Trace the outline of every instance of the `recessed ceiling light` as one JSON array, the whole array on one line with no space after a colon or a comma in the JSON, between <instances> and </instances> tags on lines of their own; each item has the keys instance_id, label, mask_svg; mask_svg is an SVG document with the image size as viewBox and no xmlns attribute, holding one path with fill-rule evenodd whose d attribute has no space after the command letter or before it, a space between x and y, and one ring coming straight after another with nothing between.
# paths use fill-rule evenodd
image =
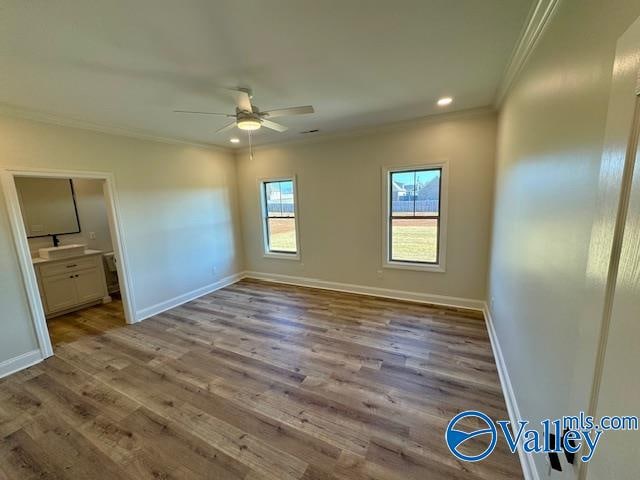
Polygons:
<instances>
[{"instance_id":1,"label":"recessed ceiling light","mask_svg":"<svg viewBox=\"0 0 640 480\"><path fill-rule=\"evenodd\" d=\"M232 138L231 137L230 142L236 144L240 142L239 138Z\"/></svg>"},{"instance_id":2,"label":"recessed ceiling light","mask_svg":"<svg viewBox=\"0 0 640 480\"><path fill-rule=\"evenodd\" d=\"M437 102L438 106L446 106L452 103L453 99L452 97L441 97Z\"/></svg>"}]
</instances>

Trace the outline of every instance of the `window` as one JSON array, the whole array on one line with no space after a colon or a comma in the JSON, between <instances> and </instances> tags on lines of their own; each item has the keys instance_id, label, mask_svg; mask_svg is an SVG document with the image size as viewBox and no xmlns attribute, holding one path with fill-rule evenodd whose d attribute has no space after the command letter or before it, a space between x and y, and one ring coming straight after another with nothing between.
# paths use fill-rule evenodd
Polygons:
<instances>
[{"instance_id":1,"label":"window","mask_svg":"<svg viewBox=\"0 0 640 480\"><path fill-rule=\"evenodd\" d=\"M386 258L386 266L405 268L418 268L426 270L443 271L443 217L442 210L444 164L425 167L393 170L387 170L386 181L387 217L385 234Z\"/></svg>"},{"instance_id":2,"label":"window","mask_svg":"<svg viewBox=\"0 0 640 480\"><path fill-rule=\"evenodd\" d=\"M265 254L276 256L289 256L297 259L298 249L298 239L296 221L296 204L295 200L296 194L294 179L270 180L261 182L261 189L263 209L263 218L265 249Z\"/></svg>"}]
</instances>

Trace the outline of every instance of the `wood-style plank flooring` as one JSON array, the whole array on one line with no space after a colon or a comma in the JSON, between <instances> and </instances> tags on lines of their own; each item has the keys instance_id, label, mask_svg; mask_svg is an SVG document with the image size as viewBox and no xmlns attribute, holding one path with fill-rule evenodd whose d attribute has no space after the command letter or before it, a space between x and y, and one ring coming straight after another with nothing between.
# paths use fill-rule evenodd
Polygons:
<instances>
[{"instance_id":1,"label":"wood-style plank flooring","mask_svg":"<svg viewBox=\"0 0 640 480\"><path fill-rule=\"evenodd\" d=\"M446 424L459 410L478 409L497 419L508 418L484 323L476 314L444 310L410 303L247 280L243 281L130 327L112 324L110 316L117 317L117 302L97 308L94 323L87 314L82 317L84 336L68 328L52 328L56 356L0 382L0 479L64 478L75 479L206 479L283 480L522 479L517 456L508 452L502 439L489 459L476 463L462 463L453 457L443 441Z\"/></svg>"},{"instance_id":2,"label":"wood-style plank flooring","mask_svg":"<svg viewBox=\"0 0 640 480\"><path fill-rule=\"evenodd\" d=\"M125 326L126 322L124 316L123 306L119 294L114 294L112 302L91 307L57 317L51 318L47 322L51 340L54 346L75 341L83 337L103 334L109 330Z\"/></svg>"}]
</instances>

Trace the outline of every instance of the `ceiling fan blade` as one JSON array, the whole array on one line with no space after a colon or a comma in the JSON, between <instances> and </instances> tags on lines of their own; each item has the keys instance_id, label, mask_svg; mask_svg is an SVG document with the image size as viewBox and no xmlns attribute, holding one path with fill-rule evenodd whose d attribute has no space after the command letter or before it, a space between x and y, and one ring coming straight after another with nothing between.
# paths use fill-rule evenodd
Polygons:
<instances>
[{"instance_id":1,"label":"ceiling fan blade","mask_svg":"<svg viewBox=\"0 0 640 480\"><path fill-rule=\"evenodd\" d=\"M232 89L233 94L238 108L240 111L244 111L253 112L251 103L251 99L249 93L244 90L240 90Z\"/></svg>"},{"instance_id":2,"label":"ceiling fan blade","mask_svg":"<svg viewBox=\"0 0 640 480\"><path fill-rule=\"evenodd\" d=\"M235 121L218 129L215 133L220 133L229 130L237 125Z\"/></svg>"},{"instance_id":3,"label":"ceiling fan blade","mask_svg":"<svg viewBox=\"0 0 640 480\"><path fill-rule=\"evenodd\" d=\"M175 110L172 112L177 113L195 114L210 115L217 115L231 117L235 117L235 115L223 113L213 112L194 111L180 110Z\"/></svg>"},{"instance_id":4,"label":"ceiling fan blade","mask_svg":"<svg viewBox=\"0 0 640 480\"><path fill-rule=\"evenodd\" d=\"M285 126L262 118L261 124L265 127L279 132L283 132L289 129Z\"/></svg>"},{"instance_id":5,"label":"ceiling fan blade","mask_svg":"<svg viewBox=\"0 0 640 480\"><path fill-rule=\"evenodd\" d=\"M314 113L314 108L310 104L306 106L292 107L289 108L279 109L263 112L262 113L271 118L278 117L278 116L295 115L307 114Z\"/></svg>"}]
</instances>

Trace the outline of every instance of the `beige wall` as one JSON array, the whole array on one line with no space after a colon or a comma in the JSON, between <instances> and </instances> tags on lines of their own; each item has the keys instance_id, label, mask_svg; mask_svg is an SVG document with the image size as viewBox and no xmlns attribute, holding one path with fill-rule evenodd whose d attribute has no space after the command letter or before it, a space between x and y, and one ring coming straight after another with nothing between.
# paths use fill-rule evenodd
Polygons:
<instances>
[{"instance_id":1,"label":"beige wall","mask_svg":"<svg viewBox=\"0 0 640 480\"><path fill-rule=\"evenodd\" d=\"M75 192L83 242L90 248L100 250L107 252L113 251L106 207L106 203L103 189L104 181L88 179L73 179L73 183ZM67 240L62 237L63 244ZM92 232L96 238L91 238Z\"/></svg>"},{"instance_id":2,"label":"beige wall","mask_svg":"<svg viewBox=\"0 0 640 480\"><path fill-rule=\"evenodd\" d=\"M587 408L595 359L597 331L602 315L603 288L594 288L587 275L592 230L597 204L598 180L616 40L640 13L640 3L635 0L567 0L559 3L555 15L503 105L499 122L497 171L489 297L494 321L522 416L530 421L573 413ZM547 478L547 469L541 456L535 456L541 478Z\"/></svg>"},{"instance_id":3,"label":"beige wall","mask_svg":"<svg viewBox=\"0 0 640 480\"><path fill-rule=\"evenodd\" d=\"M357 285L473 299L485 299L487 262L491 216L496 127L496 118L492 112L477 112L437 117L346 135L338 135L295 143L257 148L252 161L244 151L238 158L239 188L247 271L289 275ZM381 171L384 166L417 165L444 160L449 164L449 187L446 273L432 273L381 268L382 230ZM258 179L296 175L298 191L301 252L301 261L265 258L263 248Z\"/></svg>"},{"instance_id":4,"label":"beige wall","mask_svg":"<svg viewBox=\"0 0 640 480\"><path fill-rule=\"evenodd\" d=\"M238 226L235 189L236 171L233 155L225 150L215 150L134 139L4 117L0 117L0 169L8 167L66 169L114 172L120 205L124 237L129 257L133 286L134 308L138 311L213 283L217 280L242 270L241 242ZM0 330L0 362L37 348L36 342L3 198L0 198Z\"/></svg>"}]
</instances>

